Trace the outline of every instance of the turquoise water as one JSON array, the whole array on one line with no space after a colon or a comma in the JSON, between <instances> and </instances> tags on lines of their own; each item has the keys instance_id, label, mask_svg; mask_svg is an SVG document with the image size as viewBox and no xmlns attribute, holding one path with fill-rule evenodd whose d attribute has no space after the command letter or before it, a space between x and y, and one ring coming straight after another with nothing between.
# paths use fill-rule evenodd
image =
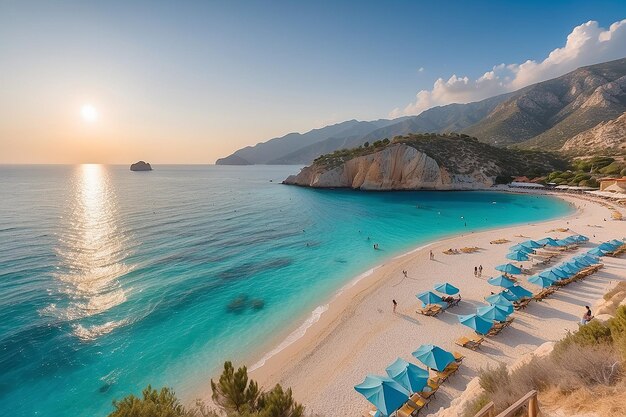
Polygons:
<instances>
[{"instance_id":1,"label":"turquoise water","mask_svg":"<svg viewBox=\"0 0 626 417\"><path fill-rule=\"evenodd\" d=\"M184 397L203 385L224 360L243 358L267 348L272 337L301 322L331 294L355 276L382 262L386 258L445 235L503 225L542 220L569 213L570 207L556 198L488 192L426 192L368 193L340 190L311 190L278 184L297 167L158 166L152 173L134 173L122 166L64 166L0 167L0 405L15 416L105 416L112 408L112 399L139 392L146 384L172 386ZM373 251L372 244L379 243L381 250Z\"/></svg>"}]
</instances>

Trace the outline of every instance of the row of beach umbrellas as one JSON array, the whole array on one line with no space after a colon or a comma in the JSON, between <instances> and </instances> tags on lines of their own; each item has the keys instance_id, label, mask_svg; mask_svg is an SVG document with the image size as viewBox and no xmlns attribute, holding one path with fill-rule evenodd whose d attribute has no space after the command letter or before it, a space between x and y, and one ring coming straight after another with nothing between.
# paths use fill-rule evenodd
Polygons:
<instances>
[{"instance_id":1,"label":"row of beach umbrellas","mask_svg":"<svg viewBox=\"0 0 626 417\"><path fill-rule=\"evenodd\" d=\"M398 358L386 368L387 376L367 375L364 381L354 387L356 391L363 395L368 401L374 405L382 416L388 416L404 405L413 393L420 392L424 390L428 383L429 371L401 358ZM447 366L455 361L454 356L449 352L435 345L427 344L419 347L412 355L426 366L439 371L445 370Z\"/></svg>"},{"instance_id":2,"label":"row of beach umbrellas","mask_svg":"<svg viewBox=\"0 0 626 417\"><path fill-rule=\"evenodd\" d=\"M535 250L546 246L559 247L565 247L574 244L584 242L589 240L586 236L580 235L572 235L566 238L557 240L550 237L547 237L538 241L530 240L525 241L510 247L510 251L506 256L507 259L518 261L528 261L530 255L534 253Z\"/></svg>"}]
</instances>

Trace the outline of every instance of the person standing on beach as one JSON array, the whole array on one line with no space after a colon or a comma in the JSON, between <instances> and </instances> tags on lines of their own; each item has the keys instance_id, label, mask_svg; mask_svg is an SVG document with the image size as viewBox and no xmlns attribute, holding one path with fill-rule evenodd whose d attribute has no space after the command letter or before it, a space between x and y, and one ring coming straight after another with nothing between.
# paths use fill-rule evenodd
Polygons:
<instances>
[{"instance_id":1,"label":"person standing on beach","mask_svg":"<svg viewBox=\"0 0 626 417\"><path fill-rule=\"evenodd\" d=\"M474 270L474 274L476 278L478 275L478 269L475 265Z\"/></svg>"},{"instance_id":2,"label":"person standing on beach","mask_svg":"<svg viewBox=\"0 0 626 417\"><path fill-rule=\"evenodd\" d=\"M396 313L397 303L395 299L392 299L393 305L393 311L394 315Z\"/></svg>"},{"instance_id":3,"label":"person standing on beach","mask_svg":"<svg viewBox=\"0 0 626 417\"><path fill-rule=\"evenodd\" d=\"M478 276L480 277L482 276L482 272L483 268L482 265L479 265L478 272Z\"/></svg>"},{"instance_id":4,"label":"person standing on beach","mask_svg":"<svg viewBox=\"0 0 626 417\"><path fill-rule=\"evenodd\" d=\"M404 277L407 278L408 278L408 272L405 270L403 270Z\"/></svg>"},{"instance_id":5,"label":"person standing on beach","mask_svg":"<svg viewBox=\"0 0 626 417\"><path fill-rule=\"evenodd\" d=\"M430 260L434 260L434 255L431 249L429 252Z\"/></svg>"}]
</instances>

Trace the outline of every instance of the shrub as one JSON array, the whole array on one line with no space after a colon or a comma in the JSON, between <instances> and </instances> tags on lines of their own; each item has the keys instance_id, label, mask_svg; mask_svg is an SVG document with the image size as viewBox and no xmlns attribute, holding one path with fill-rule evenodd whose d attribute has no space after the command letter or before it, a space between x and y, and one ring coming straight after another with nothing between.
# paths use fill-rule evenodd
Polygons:
<instances>
[{"instance_id":1,"label":"shrub","mask_svg":"<svg viewBox=\"0 0 626 417\"><path fill-rule=\"evenodd\" d=\"M185 417L193 415L191 411L186 410L175 395L174 391L168 388L162 388L159 392L149 385L142 391L142 398L138 398L131 394L119 401L113 401L113 405L115 409L108 417Z\"/></svg>"},{"instance_id":2,"label":"shrub","mask_svg":"<svg viewBox=\"0 0 626 417\"><path fill-rule=\"evenodd\" d=\"M573 344L581 346L591 346L601 344L612 344L611 330L607 325L597 320L593 320L585 325L579 326L579 330L575 332L570 332L560 341L556 344L554 350L557 352L564 349Z\"/></svg>"},{"instance_id":3,"label":"shrub","mask_svg":"<svg viewBox=\"0 0 626 417\"><path fill-rule=\"evenodd\" d=\"M257 383L248 379L246 366L240 368L235 372L231 362L227 361L224 365L224 370L217 383L211 380L212 396L213 401L219 406L228 411L251 411L257 409L257 403L260 393Z\"/></svg>"},{"instance_id":4,"label":"shrub","mask_svg":"<svg viewBox=\"0 0 626 417\"><path fill-rule=\"evenodd\" d=\"M481 409L487 405L490 401L489 397L483 393L478 397L468 404L463 412L463 417L474 417Z\"/></svg>"}]
</instances>

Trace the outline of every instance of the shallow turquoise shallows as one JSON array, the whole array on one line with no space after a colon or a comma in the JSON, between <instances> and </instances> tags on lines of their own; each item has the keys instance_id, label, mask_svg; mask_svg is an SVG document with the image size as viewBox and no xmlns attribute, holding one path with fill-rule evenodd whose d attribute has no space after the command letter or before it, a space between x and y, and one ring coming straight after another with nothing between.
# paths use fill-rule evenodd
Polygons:
<instances>
[{"instance_id":1,"label":"shallow turquoise shallows","mask_svg":"<svg viewBox=\"0 0 626 417\"><path fill-rule=\"evenodd\" d=\"M314 190L280 185L280 181L298 167L156 166L153 172L130 172L126 166L0 166L0 404L14 416L104 416L112 410L111 400L139 391L148 384L174 387L185 400L208 388L208 380L226 359L241 360L262 356L352 278L387 259L422 243L447 235L518 223L534 222L563 215L571 210L567 204L552 198L489 192L423 192L367 193L344 190Z\"/></svg>"}]
</instances>

